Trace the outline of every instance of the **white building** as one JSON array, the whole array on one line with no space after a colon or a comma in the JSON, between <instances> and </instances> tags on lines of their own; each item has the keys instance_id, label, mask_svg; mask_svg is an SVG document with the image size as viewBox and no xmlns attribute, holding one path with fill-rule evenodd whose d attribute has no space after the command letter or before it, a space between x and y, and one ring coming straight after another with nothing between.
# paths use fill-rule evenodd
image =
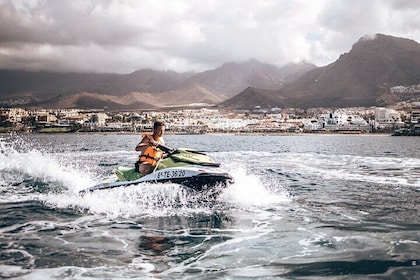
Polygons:
<instances>
[{"instance_id":1,"label":"white building","mask_svg":"<svg viewBox=\"0 0 420 280\"><path fill-rule=\"evenodd\" d=\"M377 109L376 107L375 117L375 121L379 124L390 124L399 123L401 122L401 118L400 113L392 109L391 109L379 107Z\"/></svg>"},{"instance_id":2,"label":"white building","mask_svg":"<svg viewBox=\"0 0 420 280\"><path fill-rule=\"evenodd\" d=\"M418 124L416 123L420 123L420 109L413 109L411 113L411 123Z\"/></svg>"},{"instance_id":3,"label":"white building","mask_svg":"<svg viewBox=\"0 0 420 280\"><path fill-rule=\"evenodd\" d=\"M323 114L317 119L308 119L304 121L305 126L305 130L314 130L337 131L363 131L367 132L370 131L370 126L368 122L359 115L349 113L345 110L340 109L332 113Z\"/></svg>"},{"instance_id":4,"label":"white building","mask_svg":"<svg viewBox=\"0 0 420 280\"><path fill-rule=\"evenodd\" d=\"M29 111L26 110L21 108L10 108L8 111L8 115L9 121L14 122L21 122L23 118L28 117L29 115Z\"/></svg>"},{"instance_id":5,"label":"white building","mask_svg":"<svg viewBox=\"0 0 420 280\"><path fill-rule=\"evenodd\" d=\"M367 121L358 115L350 114L349 114L344 111L339 110L332 113L330 113L322 115L321 118L323 118L325 124L328 125L368 125Z\"/></svg>"}]
</instances>

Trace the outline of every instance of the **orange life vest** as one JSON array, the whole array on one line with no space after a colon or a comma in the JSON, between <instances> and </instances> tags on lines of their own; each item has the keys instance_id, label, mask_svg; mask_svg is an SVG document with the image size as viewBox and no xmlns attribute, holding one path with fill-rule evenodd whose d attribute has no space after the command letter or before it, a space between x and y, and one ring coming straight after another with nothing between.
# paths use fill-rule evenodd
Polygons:
<instances>
[{"instance_id":1,"label":"orange life vest","mask_svg":"<svg viewBox=\"0 0 420 280\"><path fill-rule=\"evenodd\" d=\"M151 145L148 145L148 146L145 150L139 157L139 161L142 162L147 162L151 164L153 166L155 166L159 160L163 155L163 151L162 151L156 147ZM142 135L143 138L147 137L148 138L151 140L152 138L152 134L148 133L146 133Z\"/></svg>"}]
</instances>

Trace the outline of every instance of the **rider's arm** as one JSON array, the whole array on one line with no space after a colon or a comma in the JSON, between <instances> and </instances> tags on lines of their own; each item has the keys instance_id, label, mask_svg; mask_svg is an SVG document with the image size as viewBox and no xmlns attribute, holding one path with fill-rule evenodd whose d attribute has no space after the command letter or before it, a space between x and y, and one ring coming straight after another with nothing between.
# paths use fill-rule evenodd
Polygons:
<instances>
[{"instance_id":1,"label":"rider's arm","mask_svg":"<svg viewBox=\"0 0 420 280\"><path fill-rule=\"evenodd\" d=\"M146 137L144 137L141 141L136 147L135 150L138 151L142 152L144 149L145 148L150 144L150 139Z\"/></svg>"}]
</instances>

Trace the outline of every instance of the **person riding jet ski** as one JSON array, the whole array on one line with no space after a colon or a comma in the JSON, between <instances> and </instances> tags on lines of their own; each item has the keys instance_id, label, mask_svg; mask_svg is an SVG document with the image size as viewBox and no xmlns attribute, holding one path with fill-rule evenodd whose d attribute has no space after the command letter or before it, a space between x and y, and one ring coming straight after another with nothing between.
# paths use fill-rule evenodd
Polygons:
<instances>
[{"instance_id":1,"label":"person riding jet ski","mask_svg":"<svg viewBox=\"0 0 420 280\"><path fill-rule=\"evenodd\" d=\"M165 142L163 138L163 135L165 131L165 124L161 121L155 121L153 128L153 133L146 133L142 134L142 139L140 143L136 146L135 150L142 152L139 156L139 160L135 164L136 171L140 173L144 176L152 172L158 162L164 155L164 151L158 148L159 145L165 145Z\"/></svg>"},{"instance_id":2,"label":"person riding jet ski","mask_svg":"<svg viewBox=\"0 0 420 280\"><path fill-rule=\"evenodd\" d=\"M142 183L172 183L181 185L195 192L201 192L209 198L214 198L225 188L230 184L234 183L233 177L225 171L219 168L220 164L216 162L204 152L182 148L171 148L164 145L163 135L165 130L165 124L159 120L154 123L153 133L146 133L142 135L142 139L135 149L141 152L139 159L135 164L135 167L128 167L120 166L112 171L118 176L118 181L114 182L106 182L95 185L79 191L81 195L98 190L102 190L141 184Z\"/></svg>"}]
</instances>

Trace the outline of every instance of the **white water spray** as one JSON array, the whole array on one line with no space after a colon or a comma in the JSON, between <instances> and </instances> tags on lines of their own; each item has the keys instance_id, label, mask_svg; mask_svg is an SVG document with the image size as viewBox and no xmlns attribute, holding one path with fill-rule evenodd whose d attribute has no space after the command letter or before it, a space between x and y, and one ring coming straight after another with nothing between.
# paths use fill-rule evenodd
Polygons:
<instances>
[{"instance_id":1,"label":"white water spray","mask_svg":"<svg viewBox=\"0 0 420 280\"><path fill-rule=\"evenodd\" d=\"M237 168L230 172L235 180L235 184L230 186L222 193L221 198L224 202L225 201L241 205L246 205L263 206L278 203L283 203L290 202L291 200L286 191L279 193L274 193L267 189L257 175L247 174L244 168Z\"/></svg>"}]
</instances>

